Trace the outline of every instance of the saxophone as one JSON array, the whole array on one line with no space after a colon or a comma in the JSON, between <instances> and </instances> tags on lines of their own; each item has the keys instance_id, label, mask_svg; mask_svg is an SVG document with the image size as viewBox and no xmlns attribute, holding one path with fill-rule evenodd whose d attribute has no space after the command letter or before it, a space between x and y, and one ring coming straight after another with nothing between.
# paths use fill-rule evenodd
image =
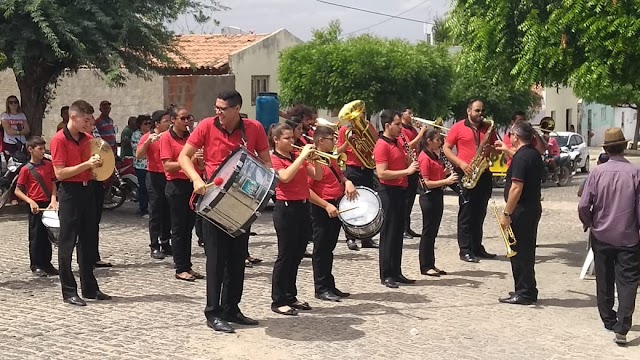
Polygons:
<instances>
[{"instance_id":1,"label":"saxophone","mask_svg":"<svg viewBox=\"0 0 640 360\"><path fill-rule=\"evenodd\" d=\"M375 169L375 162L373 156L373 152L376 141L369 130L369 124L365 117L365 103L361 100L355 100L345 104L338 114L341 123L351 125L347 131L346 136L346 141L358 158L366 168Z\"/></svg>"},{"instance_id":2,"label":"saxophone","mask_svg":"<svg viewBox=\"0 0 640 360\"><path fill-rule=\"evenodd\" d=\"M481 176L488 167L489 167L489 163L484 153L484 149L494 130L494 124L493 120L486 119L482 122L488 122L490 126L485 135L482 141L480 142L475 155L469 165L472 170L471 176L466 174L462 178L461 182L463 187L467 189L473 189L477 184Z\"/></svg>"}]
</instances>

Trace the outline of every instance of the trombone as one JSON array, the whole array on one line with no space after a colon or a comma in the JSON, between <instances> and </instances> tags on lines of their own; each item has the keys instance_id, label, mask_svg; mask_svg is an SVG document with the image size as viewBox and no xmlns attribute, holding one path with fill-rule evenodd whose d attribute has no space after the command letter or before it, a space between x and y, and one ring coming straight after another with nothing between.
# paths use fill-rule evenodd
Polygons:
<instances>
[{"instance_id":1,"label":"trombone","mask_svg":"<svg viewBox=\"0 0 640 360\"><path fill-rule=\"evenodd\" d=\"M313 150L313 153L319 156L319 159L315 160L324 165L331 166L331 160L336 160L340 169L346 169L346 154L343 153L338 155L324 152L316 150ZM302 147L296 145L292 145L294 149L298 150L302 150Z\"/></svg>"},{"instance_id":2,"label":"trombone","mask_svg":"<svg viewBox=\"0 0 640 360\"><path fill-rule=\"evenodd\" d=\"M492 206L494 214L498 223L499 228L507 250L506 258L510 258L518 254L517 252L510 247L514 246L517 242L516 238L510 225L504 229L500 223L499 224L500 219L497 206L494 199L492 202Z\"/></svg>"},{"instance_id":3,"label":"trombone","mask_svg":"<svg viewBox=\"0 0 640 360\"><path fill-rule=\"evenodd\" d=\"M412 122L416 122L430 126L441 129L445 132L448 132L450 129L442 125L441 126L442 121L441 117L434 121L435 120L429 120L417 117L413 116L415 117L412 117Z\"/></svg>"}]
</instances>

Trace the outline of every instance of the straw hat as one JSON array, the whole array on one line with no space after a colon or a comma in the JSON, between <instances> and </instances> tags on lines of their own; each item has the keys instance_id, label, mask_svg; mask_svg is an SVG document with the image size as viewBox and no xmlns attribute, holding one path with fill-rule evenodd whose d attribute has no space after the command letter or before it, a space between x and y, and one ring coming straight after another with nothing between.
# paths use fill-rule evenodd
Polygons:
<instances>
[{"instance_id":1,"label":"straw hat","mask_svg":"<svg viewBox=\"0 0 640 360\"><path fill-rule=\"evenodd\" d=\"M604 138L604 142L601 146L605 147L615 145L628 143L630 141L625 139L623 132L621 128L610 128L605 131Z\"/></svg>"}]
</instances>

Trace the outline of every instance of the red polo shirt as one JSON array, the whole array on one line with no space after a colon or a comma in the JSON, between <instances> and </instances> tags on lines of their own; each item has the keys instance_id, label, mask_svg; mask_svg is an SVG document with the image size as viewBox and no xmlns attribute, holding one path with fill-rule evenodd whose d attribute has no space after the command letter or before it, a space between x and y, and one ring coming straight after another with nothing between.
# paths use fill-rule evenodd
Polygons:
<instances>
[{"instance_id":1,"label":"red polo shirt","mask_svg":"<svg viewBox=\"0 0 640 360\"><path fill-rule=\"evenodd\" d=\"M374 150L374 156L376 164L380 164L387 163L387 170L403 170L407 168L406 155L402 145L395 139L390 139L384 136L381 136L376 143ZM407 175L393 180L379 180L380 183L385 185L406 188L408 185L408 180Z\"/></svg>"},{"instance_id":2,"label":"red polo shirt","mask_svg":"<svg viewBox=\"0 0 640 360\"><path fill-rule=\"evenodd\" d=\"M162 162L160 158L160 139L159 139L149 145L147 149L146 155L147 163L147 171L158 173L164 173L164 170ZM152 132L151 131L144 134L140 139L139 144L144 144L147 140ZM160 138L164 137L168 133L163 133Z\"/></svg>"},{"instance_id":3,"label":"red polo shirt","mask_svg":"<svg viewBox=\"0 0 640 360\"><path fill-rule=\"evenodd\" d=\"M401 131L403 135L406 139L408 144L409 143L415 139L419 133L416 128L411 125L407 125L403 123L402 124L402 129Z\"/></svg>"},{"instance_id":4,"label":"red polo shirt","mask_svg":"<svg viewBox=\"0 0 640 360\"><path fill-rule=\"evenodd\" d=\"M322 167L323 171L322 180L315 180L311 178L308 178L309 186L318 196L324 200L335 200L339 199L343 196L344 192L343 186L341 180L344 175L334 159L331 163L334 170L333 172L329 166L323 165Z\"/></svg>"},{"instance_id":5,"label":"red polo shirt","mask_svg":"<svg viewBox=\"0 0 640 360\"><path fill-rule=\"evenodd\" d=\"M309 199L309 186L307 172L308 163L305 161L299 169L294 177L287 183L280 181L277 183L276 190L276 200L289 201L305 200ZM281 155L274 152L271 156L273 167L277 171L288 168L292 163L294 159L283 158Z\"/></svg>"},{"instance_id":6,"label":"red polo shirt","mask_svg":"<svg viewBox=\"0 0 640 360\"><path fill-rule=\"evenodd\" d=\"M418 157L419 167L420 165L420 171L422 175L425 180L434 181L443 180L445 177L445 172L444 167L437 158L435 154L428 154L424 151L421 151Z\"/></svg>"},{"instance_id":7,"label":"red polo shirt","mask_svg":"<svg viewBox=\"0 0 640 360\"><path fill-rule=\"evenodd\" d=\"M204 148L204 158L206 170L206 177L211 178L221 164L229 155L243 144L243 132L246 139L246 146L247 151L253 154L267 150L269 147L267 137L263 127L258 121L250 119L241 119L239 127L229 133L221 124L217 116L204 119L197 125L188 139L187 143L198 149Z\"/></svg>"},{"instance_id":8,"label":"red polo shirt","mask_svg":"<svg viewBox=\"0 0 640 360\"><path fill-rule=\"evenodd\" d=\"M93 137L87 133L81 133L78 142L73 138L68 128L64 127L62 131L58 131L51 139L50 146L53 166L72 167L80 164L90 159L91 154L89 142ZM66 179L61 182L87 182L93 179L92 170L88 169L72 177Z\"/></svg>"},{"instance_id":9,"label":"red polo shirt","mask_svg":"<svg viewBox=\"0 0 640 360\"><path fill-rule=\"evenodd\" d=\"M186 143L189 136L188 132L185 132L182 138L170 128L168 134L162 136L160 140L156 141L160 143L160 158L162 162L167 161L177 161L179 154ZM180 179L185 180L190 180L182 170L175 172L170 172L164 171L165 176L168 181Z\"/></svg>"},{"instance_id":10,"label":"red polo shirt","mask_svg":"<svg viewBox=\"0 0 640 360\"><path fill-rule=\"evenodd\" d=\"M511 148L512 146L510 138L511 128L510 126L507 131L503 140L503 142L507 148ZM533 137L531 144L534 148L537 148L537 138ZM512 159L512 157L507 157L507 164L506 162L507 167L510 167ZM507 156L505 153L503 156Z\"/></svg>"},{"instance_id":11,"label":"red polo shirt","mask_svg":"<svg viewBox=\"0 0 640 360\"><path fill-rule=\"evenodd\" d=\"M490 125L483 124L479 130L472 128L468 119L464 119L459 121L452 126L446 137L446 143L456 147L457 151L457 157L468 164L476 154L478 144L480 144L483 140ZM486 143L493 145L496 139L494 131L491 139Z\"/></svg>"},{"instance_id":12,"label":"red polo shirt","mask_svg":"<svg viewBox=\"0 0 640 360\"><path fill-rule=\"evenodd\" d=\"M348 166L360 167L360 168L364 167L363 163L360 160L355 154L351 146L347 146L345 153L347 157L346 164ZM338 132L337 147L342 146L347 140L347 135L346 137L347 130L351 127L347 126L342 126ZM368 123L370 131L375 133L375 129L371 123Z\"/></svg>"},{"instance_id":13,"label":"red polo shirt","mask_svg":"<svg viewBox=\"0 0 640 360\"><path fill-rule=\"evenodd\" d=\"M31 199L37 202L49 202L51 199L42 188L26 166L23 166L20 170L17 181L17 186ZM49 193L52 193L53 187L53 183L56 179L54 172L52 162L44 160L39 164L33 164L36 172L41 178Z\"/></svg>"}]
</instances>

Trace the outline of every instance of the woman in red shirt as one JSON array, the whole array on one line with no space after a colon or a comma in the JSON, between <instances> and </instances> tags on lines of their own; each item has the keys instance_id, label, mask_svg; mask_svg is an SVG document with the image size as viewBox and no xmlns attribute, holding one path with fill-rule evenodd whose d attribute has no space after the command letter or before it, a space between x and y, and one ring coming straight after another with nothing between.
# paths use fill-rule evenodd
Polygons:
<instances>
[{"instance_id":1,"label":"woman in red shirt","mask_svg":"<svg viewBox=\"0 0 640 360\"><path fill-rule=\"evenodd\" d=\"M443 140L442 136L438 130L429 130L421 140L420 148L422 149L418 158L421 173L428 190L420 193L419 201L422 212L423 225L419 249L419 254L420 270L423 275L435 276L446 275L445 271L438 269L435 265L435 256L434 252L435 240L437 236L442 218L444 205L443 200L443 188L457 182L457 173L451 172L447 177L441 158L440 150Z\"/></svg>"},{"instance_id":2,"label":"woman in red shirt","mask_svg":"<svg viewBox=\"0 0 640 360\"><path fill-rule=\"evenodd\" d=\"M307 243L312 238L311 229L311 220L309 199L310 194L307 176L319 181L322 176L322 165L317 162L312 167L307 161L314 149L314 145L305 145L297 157L293 152L294 136L293 129L284 122L271 127L269 134L270 143L274 150L271 156L274 170L278 172L279 180L276 189L276 199L273 214L273 220L278 242L278 254L274 265L272 281L272 301L271 308L274 312L285 315L297 315L297 310L311 310L309 303L297 300L296 279L299 265L303 257Z\"/></svg>"}]
</instances>

